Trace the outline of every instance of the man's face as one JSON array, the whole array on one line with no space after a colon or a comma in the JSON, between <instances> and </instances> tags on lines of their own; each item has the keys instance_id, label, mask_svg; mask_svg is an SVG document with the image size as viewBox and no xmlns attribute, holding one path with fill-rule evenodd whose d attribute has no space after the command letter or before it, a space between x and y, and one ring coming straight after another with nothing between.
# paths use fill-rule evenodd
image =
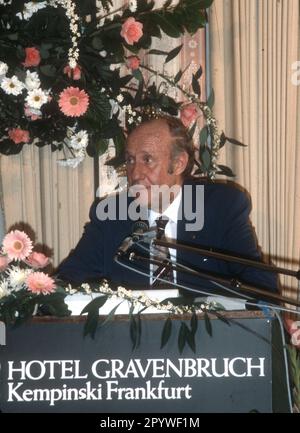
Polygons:
<instances>
[{"instance_id":1,"label":"man's face","mask_svg":"<svg viewBox=\"0 0 300 433\"><path fill-rule=\"evenodd\" d=\"M171 187L176 184L181 185L182 181L181 174L176 168L176 164L171 161L171 147L172 139L168 127L164 122L158 120L150 123L144 124L131 133L127 140L126 153L127 174L129 186L135 191L141 190L138 199L141 205L156 208L153 204L155 192L154 186L160 186L164 185Z\"/></svg>"}]
</instances>

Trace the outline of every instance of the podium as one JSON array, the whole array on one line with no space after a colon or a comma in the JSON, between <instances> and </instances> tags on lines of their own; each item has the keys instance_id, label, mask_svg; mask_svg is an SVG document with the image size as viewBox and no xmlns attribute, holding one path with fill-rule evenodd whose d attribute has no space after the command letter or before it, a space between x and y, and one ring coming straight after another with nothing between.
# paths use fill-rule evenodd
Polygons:
<instances>
[{"instance_id":1,"label":"podium","mask_svg":"<svg viewBox=\"0 0 300 433\"><path fill-rule=\"evenodd\" d=\"M190 314L172 316L172 332L168 343L161 349L161 335L167 314L142 314L141 319L141 338L139 347L133 351L130 335L129 315L115 316L112 321L98 328L94 340L90 336L82 337L85 318L74 316L67 318L38 317L16 329L6 329L6 343L0 347L0 408L2 412L36 412L146 413L265 412L288 412L288 408L282 349L279 337L278 324L274 317L265 317L263 313L255 311L236 311L222 313L229 323L211 316L212 335L208 334L203 314L199 314L195 353L186 345L181 354L178 348L178 333L182 321L190 323Z\"/></svg>"}]
</instances>

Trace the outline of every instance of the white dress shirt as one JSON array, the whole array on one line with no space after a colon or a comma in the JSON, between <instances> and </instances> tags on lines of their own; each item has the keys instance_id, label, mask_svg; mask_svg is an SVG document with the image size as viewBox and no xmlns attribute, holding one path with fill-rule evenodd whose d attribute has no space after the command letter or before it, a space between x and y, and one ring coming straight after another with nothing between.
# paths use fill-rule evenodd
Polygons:
<instances>
[{"instance_id":1,"label":"white dress shirt","mask_svg":"<svg viewBox=\"0 0 300 433\"><path fill-rule=\"evenodd\" d=\"M155 220L161 216L166 216L169 220L165 228L165 234L166 240L171 242L176 241L177 237L177 231L178 213L182 195L182 191L181 188L179 192L173 201L165 211L161 214L151 209L149 211L148 217L149 227L155 226ZM176 249L169 249L170 257L173 263L176 264L176 253L177 253ZM150 273L151 275L150 280L151 285L152 283L153 265L150 265ZM176 271L174 269L173 274L174 283L178 282L177 281Z\"/></svg>"}]
</instances>

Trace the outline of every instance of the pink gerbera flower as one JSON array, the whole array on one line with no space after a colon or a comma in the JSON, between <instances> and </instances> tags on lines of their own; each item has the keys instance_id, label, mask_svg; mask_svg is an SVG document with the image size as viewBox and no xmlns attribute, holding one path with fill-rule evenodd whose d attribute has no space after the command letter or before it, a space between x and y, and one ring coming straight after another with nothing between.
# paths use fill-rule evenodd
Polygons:
<instances>
[{"instance_id":1,"label":"pink gerbera flower","mask_svg":"<svg viewBox=\"0 0 300 433\"><path fill-rule=\"evenodd\" d=\"M89 103L89 96L85 91L80 89L76 87L69 87L60 93L59 100L59 105L60 109L64 114L68 116L77 117L83 115L87 111Z\"/></svg>"},{"instance_id":2,"label":"pink gerbera flower","mask_svg":"<svg viewBox=\"0 0 300 433\"><path fill-rule=\"evenodd\" d=\"M51 293L54 292L55 288L56 288L54 280L46 274L42 272L32 272L26 279L26 284L28 288L29 291L36 294L42 294L46 295Z\"/></svg>"},{"instance_id":3,"label":"pink gerbera flower","mask_svg":"<svg viewBox=\"0 0 300 433\"><path fill-rule=\"evenodd\" d=\"M24 260L32 251L33 245L32 247L32 242L25 232L17 230L12 231L5 236L3 240L3 250L7 255L10 260Z\"/></svg>"}]
</instances>

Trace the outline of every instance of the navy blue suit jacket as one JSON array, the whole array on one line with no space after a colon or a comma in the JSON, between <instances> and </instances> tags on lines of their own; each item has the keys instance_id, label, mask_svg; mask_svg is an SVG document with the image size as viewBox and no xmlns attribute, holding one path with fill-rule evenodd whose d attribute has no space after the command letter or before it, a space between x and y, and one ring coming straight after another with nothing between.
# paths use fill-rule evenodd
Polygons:
<instances>
[{"instance_id":1,"label":"navy blue suit jacket","mask_svg":"<svg viewBox=\"0 0 300 433\"><path fill-rule=\"evenodd\" d=\"M183 191L182 202L186 204L188 209L194 210L197 196L196 187L202 184L204 188L204 224L202 230L186 231L186 222L192 223L184 218L178 221L177 230L177 242L201 248L214 250L260 261L261 257L249 218L250 206L250 201L246 194L230 184L186 182L192 191L187 200L184 187ZM83 235L76 247L58 268L58 276L63 279L75 283L94 281L106 278L116 283L146 288L149 283L149 278L122 267L114 261L114 257L122 241L132 233L133 220L128 219L124 220L114 219L100 221L97 216L97 206L99 202L95 202L90 209L90 221L85 227ZM229 278L235 278L242 282L273 291L278 291L277 277L272 273L247 266L223 261L177 250L177 261L198 270ZM217 288L206 279L200 279L185 274L177 273L177 281L186 285L216 293L221 293ZM145 272L149 272L147 264L138 268ZM119 210L117 205L116 212L117 216ZM117 196L110 199L115 200Z\"/></svg>"}]
</instances>

